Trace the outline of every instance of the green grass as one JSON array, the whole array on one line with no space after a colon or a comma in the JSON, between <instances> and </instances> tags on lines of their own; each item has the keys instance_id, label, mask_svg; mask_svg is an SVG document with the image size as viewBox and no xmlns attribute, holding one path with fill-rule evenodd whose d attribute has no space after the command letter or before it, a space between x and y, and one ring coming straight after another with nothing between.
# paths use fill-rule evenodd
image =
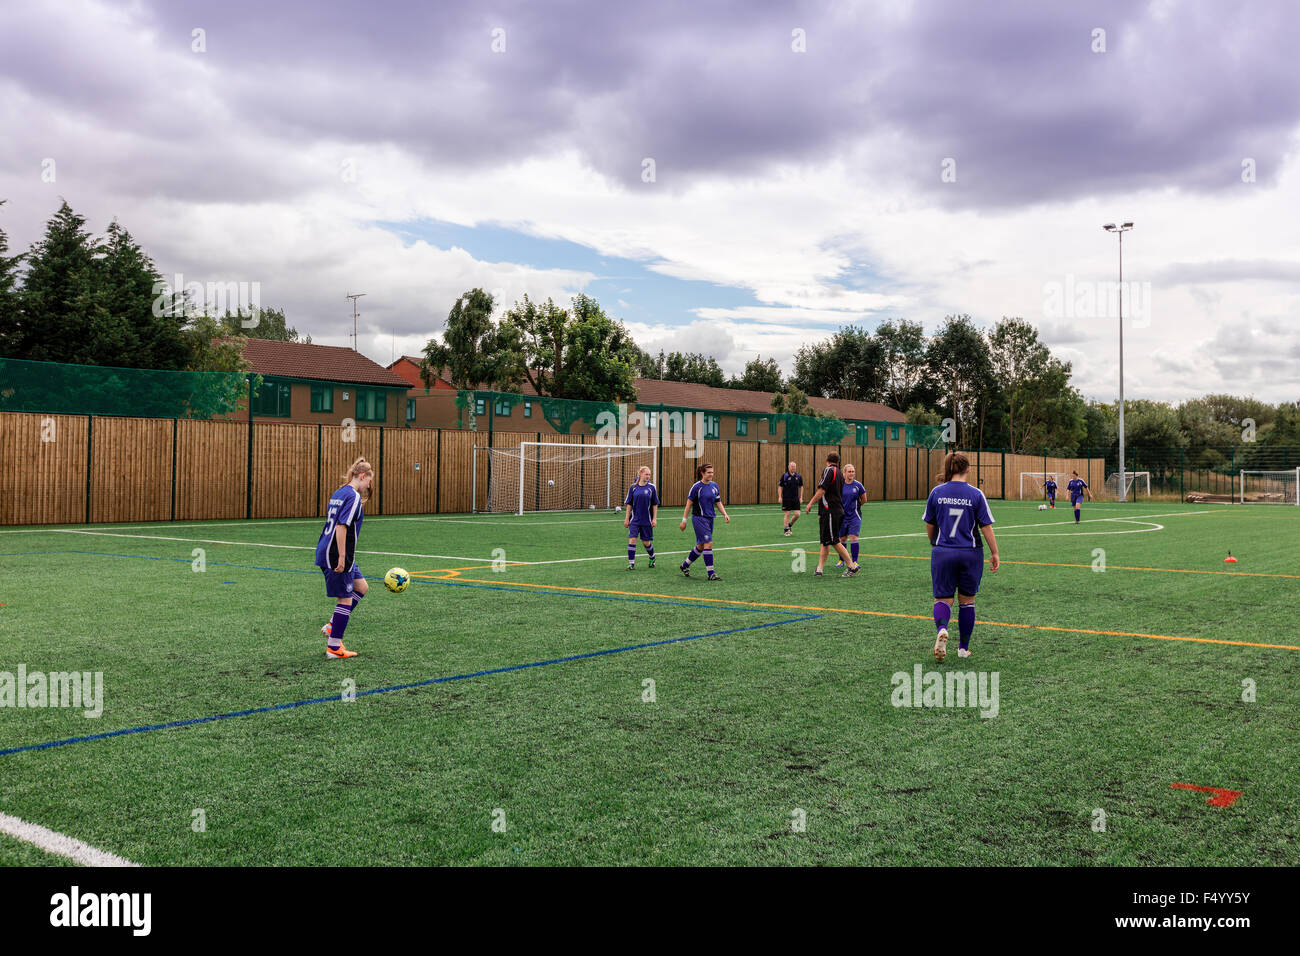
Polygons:
<instances>
[{"instance_id":1,"label":"green grass","mask_svg":"<svg viewBox=\"0 0 1300 956\"><path fill-rule=\"evenodd\" d=\"M1300 711L1300 636L1294 632L1300 578L1216 573L1300 574L1295 510L1147 503L1088 505L1077 528L1066 508L1040 514L1031 503L993 502L1004 568L984 577L971 659L934 664L928 565L918 501L867 505L862 552L864 569L855 579L814 579L816 518L804 517L786 540L775 507L737 507L716 538L718 553L719 584L675 571L690 540L668 508L658 528L659 568L626 572L622 521L605 513L366 519L360 562L374 585L346 632L360 658L327 662L319 629L332 607L311 560L319 521L232 522L0 532L0 571L9 583L0 612L0 669L102 671L105 712L92 720L77 710L0 708L0 749L339 695L347 677L362 691L698 635L714 636L170 729L0 755L0 810L146 865L581 864L1300 864L1295 714ZM893 707L894 673L929 670L998 672L999 710ZM425 576L395 596L378 583L392 564L417 572L459 568L454 577ZM0 835L0 865L64 862ZM1174 781L1244 791L1232 808L1207 807L1206 795L1169 788ZM1134 634L1286 645L1284 649L1127 636ZM513 563L610 556L607 560L489 566L496 547ZM792 572L792 547L809 548L807 571ZM206 548L207 571L191 570L194 547ZM1094 809L1107 813L1106 832L1092 831ZM1257 701L1242 701L1244 679L1256 682ZM1094 572L1094 548L1105 549L1106 572ZM806 812L806 832L791 829L795 809ZM195 809L205 811L206 832L191 829ZM505 832L492 831L494 810L504 810ZM645 680L654 680L655 702L642 701Z\"/></svg>"}]
</instances>

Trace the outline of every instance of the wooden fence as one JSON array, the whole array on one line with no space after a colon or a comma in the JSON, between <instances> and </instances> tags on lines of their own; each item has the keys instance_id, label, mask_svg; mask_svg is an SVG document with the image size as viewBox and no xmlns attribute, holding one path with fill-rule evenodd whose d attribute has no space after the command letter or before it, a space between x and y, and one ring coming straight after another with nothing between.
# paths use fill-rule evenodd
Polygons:
<instances>
[{"instance_id":1,"label":"wooden fence","mask_svg":"<svg viewBox=\"0 0 1300 956\"><path fill-rule=\"evenodd\" d=\"M526 440L594 445L593 436L312 424L258 421L249 422L0 413L0 525L25 525L320 516L354 458L364 455L376 468L371 514L468 513L477 493L481 508L490 465L484 447L511 448ZM837 451L844 465L853 464L871 500L924 499L941 469L943 452L902 446L807 445L729 440L705 440L702 458L690 456L694 449L673 446L665 435L658 451L658 484L665 507L682 507L700 461L712 462L727 504L777 503L779 476L792 459L805 477L805 501L811 496L827 452ZM1021 471L1078 471L1094 486L1105 478L1103 459L1060 459L970 451L973 478L989 498L1018 498ZM606 479L603 475L581 504L603 504ZM609 481L627 478L620 470Z\"/></svg>"}]
</instances>

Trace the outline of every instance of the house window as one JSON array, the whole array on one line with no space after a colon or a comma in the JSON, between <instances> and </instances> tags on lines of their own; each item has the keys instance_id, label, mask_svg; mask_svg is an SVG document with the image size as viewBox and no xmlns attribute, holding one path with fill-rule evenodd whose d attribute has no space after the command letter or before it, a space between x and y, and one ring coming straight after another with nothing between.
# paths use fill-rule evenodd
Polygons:
<instances>
[{"instance_id":1,"label":"house window","mask_svg":"<svg viewBox=\"0 0 1300 956\"><path fill-rule=\"evenodd\" d=\"M748 424L748 419L739 416L736 421L736 436L747 436Z\"/></svg>"},{"instance_id":2,"label":"house window","mask_svg":"<svg viewBox=\"0 0 1300 956\"><path fill-rule=\"evenodd\" d=\"M357 421L375 421L382 422L386 420L386 395L382 390L358 388L356 396L356 410L355 417Z\"/></svg>"},{"instance_id":3,"label":"house window","mask_svg":"<svg viewBox=\"0 0 1300 956\"><path fill-rule=\"evenodd\" d=\"M704 414L704 437L707 439L715 439L719 438L720 432L720 416L715 414Z\"/></svg>"},{"instance_id":4,"label":"house window","mask_svg":"<svg viewBox=\"0 0 1300 956\"><path fill-rule=\"evenodd\" d=\"M406 419L409 423L415 421L416 417L416 400L413 398L408 398L406 405Z\"/></svg>"},{"instance_id":5,"label":"house window","mask_svg":"<svg viewBox=\"0 0 1300 956\"><path fill-rule=\"evenodd\" d=\"M333 388L325 385L312 385L310 396L310 411L328 413L333 412Z\"/></svg>"},{"instance_id":6,"label":"house window","mask_svg":"<svg viewBox=\"0 0 1300 956\"><path fill-rule=\"evenodd\" d=\"M525 401L523 404L523 417L528 418L532 417L532 401Z\"/></svg>"},{"instance_id":7,"label":"house window","mask_svg":"<svg viewBox=\"0 0 1300 956\"><path fill-rule=\"evenodd\" d=\"M494 403L494 416L510 417L512 410L513 404L510 400L503 398L497 398Z\"/></svg>"},{"instance_id":8,"label":"house window","mask_svg":"<svg viewBox=\"0 0 1300 956\"><path fill-rule=\"evenodd\" d=\"M768 417L769 433L771 435L777 435L777 420L775 416Z\"/></svg>"},{"instance_id":9,"label":"house window","mask_svg":"<svg viewBox=\"0 0 1300 956\"><path fill-rule=\"evenodd\" d=\"M260 417L289 417L291 413L291 386L287 383L265 378L253 401L253 415Z\"/></svg>"},{"instance_id":10,"label":"house window","mask_svg":"<svg viewBox=\"0 0 1300 956\"><path fill-rule=\"evenodd\" d=\"M898 425L891 427L891 441L898 442L900 437Z\"/></svg>"},{"instance_id":11,"label":"house window","mask_svg":"<svg viewBox=\"0 0 1300 956\"><path fill-rule=\"evenodd\" d=\"M481 416L486 415L486 399L482 398L475 398L475 416Z\"/></svg>"},{"instance_id":12,"label":"house window","mask_svg":"<svg viewBox=\"0 0 1300 956\"><path fill-rule=\"evenodd\" d=\"M885 442L885 426L882 424L877 424L874 429L875 433L875 440L881 442Z\"/></svg>"},{"instance_id":13,"label":"house window","mask_svg":"<svg viewBox=\"0 0 1300 956\"><path fill-rule=\"evenodd\" d=\"M648 412L646 415L646 427L651 431L658 429L659 417L659 412Z\"/></svg>"},{"instance_id":14,"label":"house window","mask_svg":"<svg viewBox=\"0 0 1300 956\"><path fill-rule=\"evenodd\" d=\"M856 441L858 445L867 445L869 442L869 434L870 428L866 425L858 424L856 427Z\"/></svg>"}]
</instances>

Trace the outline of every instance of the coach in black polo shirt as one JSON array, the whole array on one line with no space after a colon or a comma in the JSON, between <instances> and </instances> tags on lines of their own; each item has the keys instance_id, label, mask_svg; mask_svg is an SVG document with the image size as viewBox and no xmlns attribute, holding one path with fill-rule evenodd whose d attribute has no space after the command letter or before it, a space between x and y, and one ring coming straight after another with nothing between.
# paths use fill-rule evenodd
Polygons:
<instances>
[{"instance_id":1,"label":"coach in black polo shirt","mask_svg":"<svg viewBox=\"0 0 1300 956\"><path fill-rule=\"evenodd\" d=\"M819 507L820 540L821 544L819 561L814 575L822 577L829 550L832 546L842 558L847 576L857 573L858 566L838 539L838 530L842 524L843 514L842 494L844 485L843 475L839 465L839 456L834 451L827 455L825 468L817 490L811 499L807 509L810 514L813 503L817 503Z\"/></svg>"},{"instance_id":2,"label":"coach in black polo shirt","mask_svg":"<svg viewBox=\"0 0 1300 956\"><path fill-rule=\"evenodd\" d=\"M791 536L791 528L800 515L802 504L802 494L803 478L797 471L797 464L791 461L779 480L780 494L780 503L783 510L784 536Z\"/></svg>"}]
</instances>

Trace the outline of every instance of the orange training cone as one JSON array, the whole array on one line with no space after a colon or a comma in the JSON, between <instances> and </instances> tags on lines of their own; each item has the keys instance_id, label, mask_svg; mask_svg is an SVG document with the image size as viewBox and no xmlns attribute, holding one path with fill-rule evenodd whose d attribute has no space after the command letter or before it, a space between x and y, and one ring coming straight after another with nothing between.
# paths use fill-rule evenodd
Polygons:
<instances>
[{"instance_id":1,"label":"orange training cone","mask_svg":"<svg viewBox=\"0 0 1300 956\"><path fill-rule=\"evenodd\" d=\"M1237 563L1237 558L1233 557L1229 551L1227 556L1224 560L1225 563Z\"/></svg>"}]
</instances>

